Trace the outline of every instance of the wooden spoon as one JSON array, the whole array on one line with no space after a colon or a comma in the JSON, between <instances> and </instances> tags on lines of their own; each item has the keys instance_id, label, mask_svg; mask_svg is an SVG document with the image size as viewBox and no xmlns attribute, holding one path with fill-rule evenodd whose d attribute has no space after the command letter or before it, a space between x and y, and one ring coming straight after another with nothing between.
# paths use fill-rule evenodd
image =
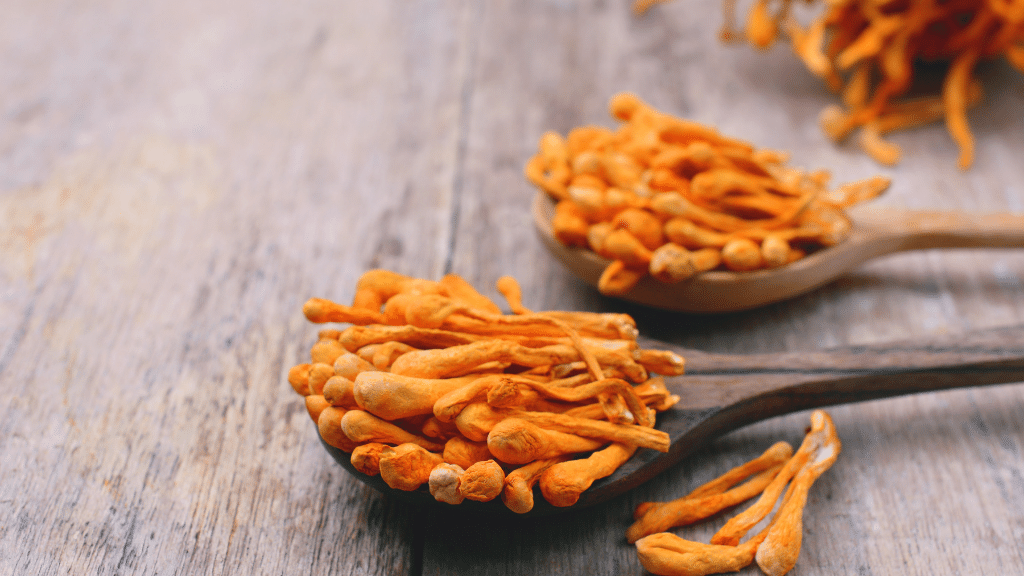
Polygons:
<instances>
[{"instance_id":1,"label":"wooden spoon","mask_svg":"<svg viewBox=\"0 0 1024 576\"><path fill-rule=\"evenodd\" d=\"M750 309L803 294L828 283L872 258L903 251L942 248L1024 248L1024 215L1006 214L975 214L954 212L918 211L859 207L848 211L854 223L851 235L839 245L818 251L793 263L776 269L745 272L710 271L678 284L665 284L647 275L622 299L640 304L676 311L704 313L728 312ZM610 262L590 250L564 247L553 235L551 220L554 213L554 201L542 192L535 196L532 209L535 224L540 236L552 254L576 275L595 287L603 271Z\"/></svg>"},{"instance_id":2,"label":"wooden spoon","mask_svg":"<svg viewBox=\"0 0 1024 576\"><path fill-rule=\"evenodd\" d=\"M542 515L582 508L609 500L640 485L680 461L716 437L754 422L801 410L936 390L1024 381L1024 325L945 338L871 346L861 346L814 352L748 355L724 355L685 350L671 344L641 338L641 347L674 350L687 360L687 375L664 379L669 389L682 398L678 405L658 416L657 428L669 434L672 444L668 453L643 448L613 474L594 483L573 507L559 508L549 505L535 488L535 506L529 515ZM392 496L417 503L446 506L435 501L425 486L411 493L392 489L378 477L370 477L353 469L348 454L325 443L324 447L337 461L360 480ZM498 499L486 503L466 501L457 506L459 510L515 515Z\"/></svg>"}]
</instances>

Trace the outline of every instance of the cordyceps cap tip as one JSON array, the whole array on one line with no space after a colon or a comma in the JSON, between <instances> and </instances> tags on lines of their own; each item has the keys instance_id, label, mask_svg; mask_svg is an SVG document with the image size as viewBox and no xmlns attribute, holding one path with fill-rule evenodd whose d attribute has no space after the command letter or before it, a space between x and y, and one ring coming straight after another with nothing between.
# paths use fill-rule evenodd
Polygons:
<instances>
[{"instance_id":1,"label":"cordyceps cap tip","mask_svg":"<svg viewBox=\"0 0 1024 576\"><path fill-rule=\"evenodd\" d=\"M324 300L317 298L310 298L303 306L302 312L308 320L315 323L320 322L324 314Z\"/></svg>"},{"instance_id":2,"label":"cordyceps cap tip","mask_svg":"<svg viewBox=\"0 0 1024 576\"><path fill-rule=\"evenodd\" d=\"M616 118L627 122L635 112L643 106L643 102L634 94L626 92L615 94L611 99L609 107L611 115Z\"/></svg>"}]
</instances>

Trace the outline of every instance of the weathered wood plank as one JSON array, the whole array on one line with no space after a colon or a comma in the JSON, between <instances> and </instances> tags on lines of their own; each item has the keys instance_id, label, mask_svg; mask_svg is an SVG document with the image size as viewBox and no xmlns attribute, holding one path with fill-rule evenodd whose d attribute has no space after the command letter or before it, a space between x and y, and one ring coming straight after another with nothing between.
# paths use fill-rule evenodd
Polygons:
<instances>
[{"instance_id":1,"label":"weathered wood plank","mask_svg":"<svg viewBox=\"0 0 1024 576\"><path fill-rule=\"evenodd\" d=\"M304 357L317 332L301 318L300 305L311 294L350 298L353 279L367 267L380 264L424 276L438 275L448 243L420 240L450 236L450 185L457 132L457 99L459 10L315 3L273 10L224 1L215 5L111 2L86 6L28 2L9 7L3 39L17 49L4 80L17 88L0 96L0 108L15 118L6 130L3 161L4 281L3 402L0 573L410 573L418 564L417 515L382 499L339 470L322 450L304 408L283 379L288 367Z\"/></svg>"},{"instance_id":2,"label":"weathered wood plank","mask_svg":"<svg viewBox=\"0 0 1024 576\"><path fill-rule=\"evenodd\" d=\"M908 254L880 260L813 294L748 313L703 317L649 311L601 297L560 269L533 234L522 167L541 133L588 123L610 124L605 108L612 93L631 89L658 107L702 121L758 144L792 151L795 164L832 169L837 183L881 172L896 180L881 204L914 208L1024 211L1024 166L1014 158L1023 134L1021 75L1000 64L982 69L989 97L970 117L978 140L978 162L968 174L955 169L956 148L940 124L894 136L907 154L897 169L879 169L850 145L832 146L812 120L832 96L783 49L765 53L717 44L718 2L674 0L637 19L625 2L295 2L280 8L230 0L162 2L8 2L0 27L0 83L0 374L0 573L196 574L644 573L622 535L637 502L673 498L783 439L799 443L807 414L779 418L732 433L622 500L547 520L501 522L400 505L363 487L324 455L300 401L283 380L289 366L302 360L317 331L298 312L310 295L347 300L361 271L380 266L423 277L459 272L491 296L495 279L508 273L520 279L528 307L629 311L647 335L712 352L776 352L882 341L1024 323L1024 254L1013 251ZM805 516L804 550L794 574L1013 573L1024 571L1017 543L1024 539L1022 463L1024 388L1012 385L832 408L845 453L811 492ZM677 531L705 542L726 517Z\"/></svg>"}]
</instances>

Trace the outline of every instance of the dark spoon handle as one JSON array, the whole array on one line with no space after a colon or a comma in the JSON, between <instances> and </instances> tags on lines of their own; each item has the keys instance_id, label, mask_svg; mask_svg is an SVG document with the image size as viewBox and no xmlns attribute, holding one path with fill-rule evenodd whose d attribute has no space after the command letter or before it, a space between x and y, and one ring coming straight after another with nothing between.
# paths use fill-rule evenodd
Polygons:
<instances>
[{"instance_id":1,"label":"dark spoon handle","mask_svg":"<svg viewBox=\"0 0 1024 576\"><path fill-rule=\"evenodd\" d=\"M810 352L750 355L720 355L689 351L680 351L687 360L687 374L672 380L671 384L683 397L680 408L720 407L743 417L741 425L774 416L810 408L944 389L1024 381L1024 326L975 331L967 334Z\"/></svg>"},{"instance_id":2,"label":"dark spoon handle","mask_svg":"<svg viewBox=\"0 0 1024 576\"><path fill-rule=\"evenodd\" d=\"M609 499L652 478L713 439L731 431L768 418L802 410L936 390L1024 381L1024 326L977 331L964 335L808 352L749 355L722 355L682 349L653 340L641 341L643 348L672 348L687 360L687 375L666 379L667 386L682 398L675 408L659 415L658 428L669 434L672 443L668 455L649 450L641 451L612 475L584 494L580 502L585 505Z\"/></svg>"}]
</instances>

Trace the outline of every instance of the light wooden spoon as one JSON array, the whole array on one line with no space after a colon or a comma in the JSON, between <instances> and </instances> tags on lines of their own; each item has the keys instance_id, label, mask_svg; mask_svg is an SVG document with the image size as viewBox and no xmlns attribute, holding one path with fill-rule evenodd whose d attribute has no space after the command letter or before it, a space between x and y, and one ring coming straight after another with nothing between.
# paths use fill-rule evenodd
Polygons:
<instances>
[{"instance_id":1,"label":"light wooden spoon","mask_svg":"<svg viewBox=\"0 0 1024 576\"><path fill-rule=\"evenodd\" d=\"M1024 215L1008 214L979 214L858 207L848 212L854 222L851 235L839 245L817 251L793 263L776 269L747 272L710 271L676 284L665 284L647 275L623 298L636 303L671 310L695 313L715 313L745 310L794 297L826 284L873 258L902 251L942 248L1024 248ZM564 246L554 237L551 222L554 211L554 201L544 193L537 193L532 206L534 222L541 238L551 253L576 275L595 287L609 261L589 250Z\"/></svg>"},{"instance_id":2,"label":"light wooden spoon","mask_svg":"<svg viewBox=\"0 0 1024 576\"><path fill-rule=\"evenodd\" d=\"M535 488L535 506L529 515L542 515L570 511L607 501L636 487L673 466L718 436L763 419L807 409L938 390L1024 381L1024 325L947 337L809 352L751 355L724 355L685 350L668 343L640 338L642 348L674 350L686 359L687 375L665 378L667 387L682 398L675 407L659 414L656 428L668 433L671 445L667 453L643 448L613 474L594 483L572 507L558 508L548 504ZM395 498L421 504L451 506L436 502L425 487L409 492L392 489L379 477L370 477L354 469L348 454L321 441L332 457L358 479ZM466 501L456 507L458 511L514 516L498 499L488 502Z\"/></svg>"}]
</instances>

